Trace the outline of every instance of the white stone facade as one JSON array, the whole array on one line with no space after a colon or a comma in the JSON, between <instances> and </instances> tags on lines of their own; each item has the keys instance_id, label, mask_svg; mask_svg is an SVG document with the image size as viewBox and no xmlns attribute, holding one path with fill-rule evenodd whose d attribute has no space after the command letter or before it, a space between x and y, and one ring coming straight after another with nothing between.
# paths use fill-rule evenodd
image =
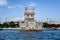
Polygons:
<instances>
[{"instance_id":1,"label":"white stone facade","mask_svg":"<svg viewBox=\"0 0 60 40\"><path fill-rule=\"evenodd\" d=\"M23 31L23 29L29 30L30 28L31 30L36 29L38 30L39 28L39 30L42 29L42 24L44 23L40 22L36 22L34 15L35 15L34 10L34 8L27 8L26 6L25 10L24 15L25 16L24 21L20 21L20 27Z\"/></svg>"}]
</instances>

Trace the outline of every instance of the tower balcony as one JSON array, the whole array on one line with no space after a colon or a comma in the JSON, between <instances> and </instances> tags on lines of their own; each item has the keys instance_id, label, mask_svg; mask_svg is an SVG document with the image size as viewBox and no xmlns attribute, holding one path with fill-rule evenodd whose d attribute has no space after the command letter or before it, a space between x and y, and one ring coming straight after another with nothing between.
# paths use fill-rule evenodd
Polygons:
<instances>
[{"instance_id":1,"label":"tower balcony","mask_svg":"<svg viewBox=\"0 0 60 40\"><path fill-rule=\"evenodd\" d=\"M32 12L24 12L24 15L32 15L30 14L34 15L36 13Z\"/></svg>"},{"instance_id":2,"label":"tower balcony","mask_svg":"<svg viewBox=\"0 0 60 40\"><path fill-rule=\"evenodd\" d=\"M24 17L27 18L35 18L33 17Z\"/></svg>"}]
</instances>

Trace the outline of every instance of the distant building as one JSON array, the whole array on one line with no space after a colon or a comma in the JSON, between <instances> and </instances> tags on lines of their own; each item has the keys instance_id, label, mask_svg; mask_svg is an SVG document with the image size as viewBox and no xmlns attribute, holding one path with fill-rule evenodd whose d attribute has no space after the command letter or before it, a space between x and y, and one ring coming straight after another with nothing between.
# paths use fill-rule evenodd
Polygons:
<instances>
[{"instance_id":1,"label":"distant building","mask_svg":"<svg viewBox=\"0 0 60 40\"><path fill-rule=\"evenodd\" d=\"M60 22L56 21L51 21L47 23L51 24L60 24Z\"/></svg>"}]
</instances>

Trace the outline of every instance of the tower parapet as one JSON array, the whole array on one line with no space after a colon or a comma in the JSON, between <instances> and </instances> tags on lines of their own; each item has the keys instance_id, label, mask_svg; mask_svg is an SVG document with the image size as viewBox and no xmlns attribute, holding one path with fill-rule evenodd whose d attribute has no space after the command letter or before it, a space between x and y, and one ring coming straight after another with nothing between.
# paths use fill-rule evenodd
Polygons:
<instances>
[{"instance_id":1,"label":"tower parapet","mask_svg":"<svg viewBox=\"0 0 60 40\"><path fill-rule=\"evenodd\" d=\"M34 7L30 7L32 8L25 7L25 14L34 14Z\"/></svg>"}]
</instances>

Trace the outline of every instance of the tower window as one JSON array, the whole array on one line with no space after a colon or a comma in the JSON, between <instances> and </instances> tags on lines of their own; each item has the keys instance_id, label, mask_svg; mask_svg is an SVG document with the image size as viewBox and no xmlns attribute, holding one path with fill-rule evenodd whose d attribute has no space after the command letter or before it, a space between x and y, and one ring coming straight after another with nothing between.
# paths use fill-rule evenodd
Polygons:
<instances>
[{"instance_id":1,"label":"tower window","mask_svg":"<svg viewBox=\"0 0 60 40\"><path fill-rule=\"evenodd\" d=\"M33 15L30 16L33 17Z\"/></svg>"},{"instance_id":2,"label":"tower window","mask_svg":"<svg viewBox=\"0 0 60 40\"><path fill-rule=\"evenodd\" d=\"M21 22L24 23L24 21Z\"/></svg>"},{"instance_id":3,"label":"tower window","mask_svg":"<svg viewBox=\"0 0 60 40\"><path fill-rule=\"evenodd\" d=\"M25 26L28 27L28 25Z\"/></svg>"},{"instance_id":4,"label":"tower window","mask_svg":"<svg viewBox=\"0 0 60 40\"><path fill-rule=\"evenodd\" d=\"M27 17L29 16L28 14Z\"/></svg>"}]
</instances>

